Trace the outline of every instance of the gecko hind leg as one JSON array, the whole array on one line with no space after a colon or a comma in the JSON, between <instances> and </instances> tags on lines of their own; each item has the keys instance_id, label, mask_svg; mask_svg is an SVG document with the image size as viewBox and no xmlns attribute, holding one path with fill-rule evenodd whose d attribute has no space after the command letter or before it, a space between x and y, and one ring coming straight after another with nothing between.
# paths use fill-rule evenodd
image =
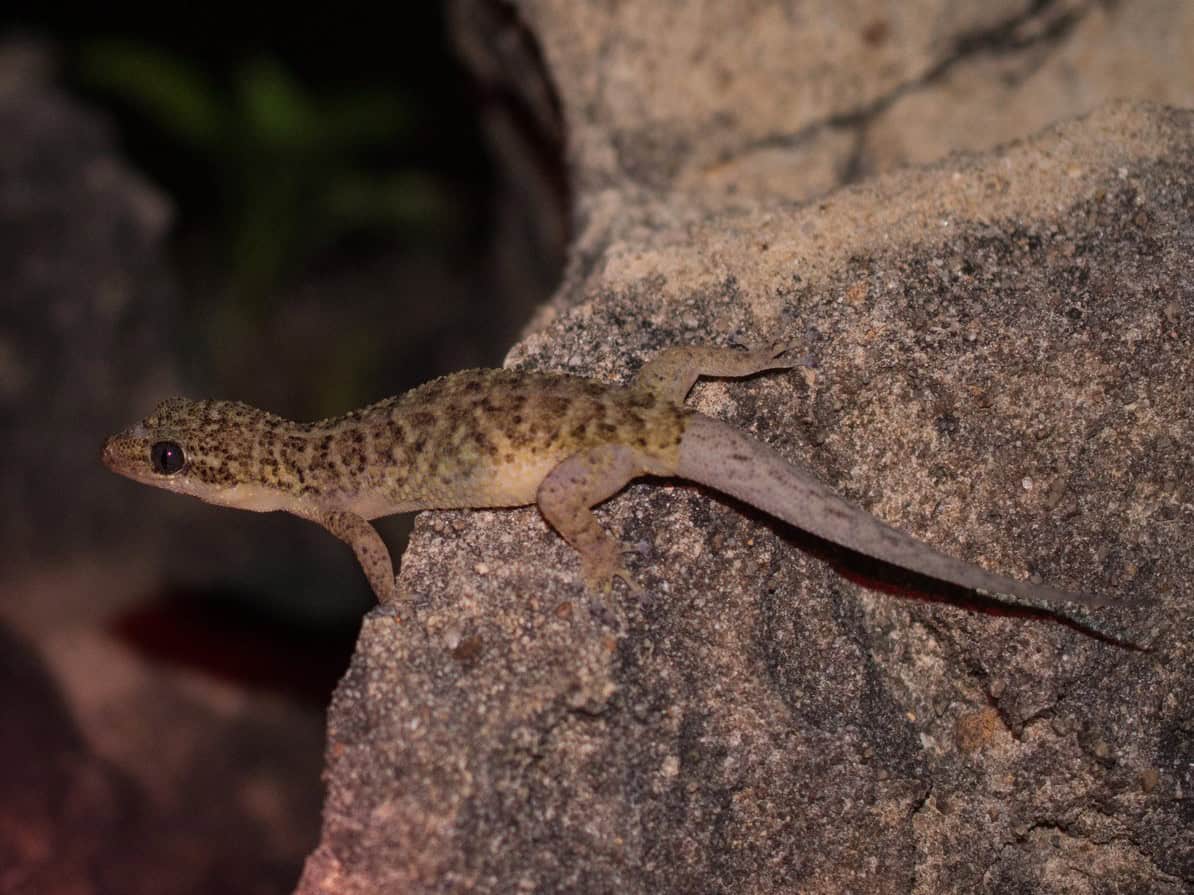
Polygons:
<instances>
[{"instance_id":1,"label":"gecko hind leg","mask_svg":"<svg viewBox=\"0 0 1194 895\"><path fill-rule=\"evenodd\" d=\"M540 483L537 494L537 506L554 529L580 554L583 574L587 586L599 593L609 593L614 578L621 578L635 594L642 590L622 564L622 546L605 531L591 511L593 507L619 491L631 480L644 473L644 467L633 449L623 445L602 444L574 454L557 465Z\"/></svg>"},{"instance_id":2,"label":"gecko hind leg","mask_svg":"<svg viewBox=\"0 0 1194 895\"><path fill-rule=\"evenodd\" d=\"M633 380L632 387L649 391L662 398L681 404L699 377L716 377L739 378L774 369L786 369L809 364L808 358L783 358L792 348L782 342L764 348L745 350L715 346L690 346L669 348L662 351L643 366Z\"/></svg>"}]
</instances>

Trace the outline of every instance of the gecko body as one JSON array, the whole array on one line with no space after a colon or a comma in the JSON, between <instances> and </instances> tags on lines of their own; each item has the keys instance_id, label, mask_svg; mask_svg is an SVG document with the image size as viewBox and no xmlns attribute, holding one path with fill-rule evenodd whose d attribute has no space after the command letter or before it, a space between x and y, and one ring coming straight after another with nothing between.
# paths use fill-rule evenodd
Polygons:
<instances>
[{"instance_id":1,"label":"gecko body","mask_svg":"<svg viewBox=\"0 0 1194 895\"><path fill-rule=\"evenodd\" d=\"M334 419L299 424L238 402L174 398L161 403L145 420L106 440L101 457L109 469L138 481L222 505L257 511L285 511L319 523L352 547L381 603L393 604L397 596L391 556L369 519L421 509L502 507L537 504L547 520L580 554L585 581L596 590L608 590L616 577L635 587L621 560L621 547L602 528L590 510L639 476L652 475L688 479L733 496L782 520L865 555L959 586L1019 598L1011 601L1039 608L1066 602L1100 605L1106 601L995 573L949 556L887 525L836 494L813 474L747 434L683 405L687 393L700 376L738 377L795 366L782 349L746 351L709 347L668 348L644 366L629 386L615 386L576 376L499 369L462 371Z\"/></svg>"}]
</instances>

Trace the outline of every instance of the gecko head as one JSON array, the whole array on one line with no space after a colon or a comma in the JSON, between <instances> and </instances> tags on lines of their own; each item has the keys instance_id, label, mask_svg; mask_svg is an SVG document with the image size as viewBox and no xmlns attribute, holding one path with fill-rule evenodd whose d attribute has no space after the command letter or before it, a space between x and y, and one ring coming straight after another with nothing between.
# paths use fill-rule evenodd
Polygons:
<instances>
[{"instance_id":1,"label":"gecko head","mask_svg":"<svg viewBox=\"0 0 1194 895\"><path fill-rule=\"evenodd\" d=\"M280 492L253 475L252 450L261 430L261 423L272 418L269 414L238 402L171 398L162 402L142 421L108 438L102 447L101 460L110 470L139 482L201 499L210 503L262 511L280 508Z\"/></svg>"}]
</instances>

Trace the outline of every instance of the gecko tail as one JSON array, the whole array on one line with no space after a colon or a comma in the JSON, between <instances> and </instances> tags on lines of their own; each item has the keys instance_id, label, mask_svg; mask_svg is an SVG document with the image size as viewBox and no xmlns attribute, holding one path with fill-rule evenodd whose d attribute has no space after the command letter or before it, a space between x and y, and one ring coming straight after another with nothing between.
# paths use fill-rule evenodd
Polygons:
<instances>
[{"instance_id":1,"label":"gecko tail","mask_svg":"<svg viewBox=\"0 0 1194 895\"><path fill-rule=\"evenodd\" d=\"M974 590L1018 597L1023 605L1071 603L1107 606L1112 600L1062 590L989 572L975 565L950 556L886 524L836 494L810 470L786 460L770 447L721 421L695 413L688 419L680 446L677 475L732 496L819 537L868 556L920 574Z\"/></svg>"}]
</instances>

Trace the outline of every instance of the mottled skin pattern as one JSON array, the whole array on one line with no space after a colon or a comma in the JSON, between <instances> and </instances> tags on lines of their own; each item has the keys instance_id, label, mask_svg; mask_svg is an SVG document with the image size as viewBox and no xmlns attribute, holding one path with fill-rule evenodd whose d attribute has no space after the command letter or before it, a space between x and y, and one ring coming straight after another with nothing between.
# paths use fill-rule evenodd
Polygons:
<instances>
[{"instance_id":1,"label":"mottled skin pattern","mask_svg":"<svg viewBox=\"0 0 1194 895\"><path fill-rule=\"evenodd\" d=\"M837 496L811 473L737 430L685 407L683 401L698 376L738 377L795 366L782 347L752 351L697 347L668 349L647 364L628 387L614 386L579 377L508 370L472 370L453 374L343 416L312 423L296 423L234 401L165 400L147 419L106 441L102 458L110 469L139 481L223 505L258 511L282 510L318 522L353 548L380 601L392 605L398 597L389 552L368 520L394 513L433 508L501 507L537 503L547 520L579 552L587 584L606 591L617 576L636 588L622 564L620 546L599 526L590 508L616 493L631 479L646 474L687 478L728 493L786 521L859 552L958 585L1017 597L1016 602L1036 607L1057 602L1104 602L989 572L939 552L885 524Z\"/></svg>"},{"instance_id":2,"label":"mottled skin pattern","mask_svg":"<svg viewBox=\"0 0 1194 895\"><path fill-rule=\"evenodd\" d=\"M611 389L584 378L500 370L468 370L437 379L403 394L333 418L303 425L234 401L168 399L139 425L156 440L172 440L184 446L191 474L213 489L260 484L296 503L328 506L328 500L357 507L364 519L427 508L511 506L534 503L538 481L526 482L528 469L553 466L579 450L616 440L675 460L685 415L690 412L649 392ZM138 444L130 460L147 467L148 456Z\"/></svg>"}]
</instances>

